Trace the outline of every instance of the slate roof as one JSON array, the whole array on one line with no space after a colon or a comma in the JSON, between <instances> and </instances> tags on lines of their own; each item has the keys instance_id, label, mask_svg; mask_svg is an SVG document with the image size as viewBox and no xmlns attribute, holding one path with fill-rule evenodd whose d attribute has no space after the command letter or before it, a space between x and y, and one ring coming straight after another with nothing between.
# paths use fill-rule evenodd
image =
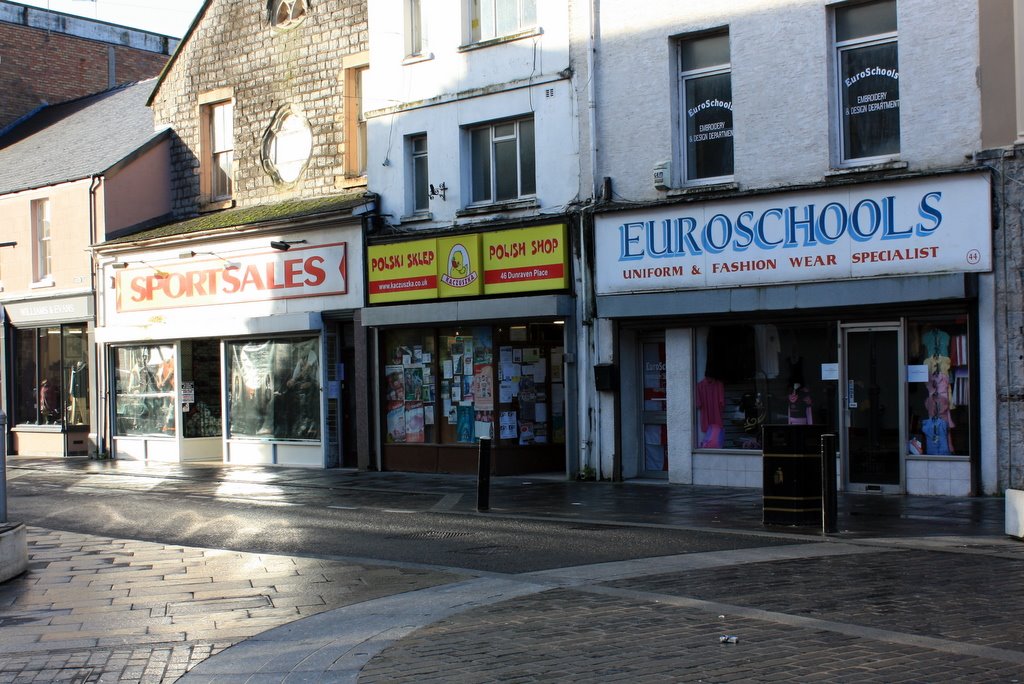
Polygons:
<instances>
[{"instance_id":1,"label":"slate roof","mask_svg":"<svg viewBox=\"0 0 1024 684\"><path fill-rule=\"evenodd\" d=\"M126 84L100 93L44 107L0 137L0 195L82 179L105 172L166 131L154 132L152 112L145 104L154 84L154 79L141 82Z\"/></svg>"},{"instance_id":2,"label":"slate roof","mask_svg":"<svg viewBox=\"0 0 1024 684\"><path fill-rule=\"evenodd\" d=\"M258 227L262 224L294 220L341 212L346 212L367 202L363 192L359 192L308 199L292 199L271 204L220 211L177 222L169 223L108 240L101 246L112 246L206 233L222 229L248 227Z\"/></svg>"}]
</instances>

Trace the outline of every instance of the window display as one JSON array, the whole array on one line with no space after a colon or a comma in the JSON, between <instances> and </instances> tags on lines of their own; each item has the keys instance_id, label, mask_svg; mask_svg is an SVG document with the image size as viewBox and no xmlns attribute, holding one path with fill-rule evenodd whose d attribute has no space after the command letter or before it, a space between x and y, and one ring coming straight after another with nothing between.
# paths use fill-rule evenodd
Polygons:
<instances>
[{"instance_id":1,"label":"window display","mask_svg":"<svg viewBox=\"0 0 1024 684\"><path fill-rule=\"evenodd\" d=\"M524 325L507 327L480 326L461 328L388 331L383 334L383 407L386 443L475 444L479 436L489 437L504 446L527 446L533 444L564 443L565 435L562 331L560 326Z\"/></svg>"},{"instance_id":2,"label":"window display","mask_svg":"<svg viewBox=\"0 0 1024 684\"><path fill-rule=\"evenodd\" d=\"M89 426L89 398L88 365L85 323L56 326L15 330L16 348L14 375L14 409L13 422L20 425L50 425Z\"/></svg>"},{"instance_id":3,"label":"window display","mask_svg":"<svg viewBox=\"0 0 1024 684\"><path fill-rule=\"evenodd\" d=\"M696 412L696 448L760 450L761 426L765 424L835 424L835 383L821 377L821 364L836 364L837 356L835 325L798 323L783 325L762 323L749 325L723 325L697 328L697 372L694 401Z\"/></svg>"},{"instance_id":4,"label":"window display","mask_svg":"<svg viewBox=\"0 0 1024 684\"><path fill-rule=\"evenodd\" d=\"M183 418L182 431L184 438L220 437L222 432L220 353L220 345L218 340L183 340L181 344L181 411Z\"/></svg>"},{"instance_id":5,"label":"window display","mask_svg":"<svg viewBox=\"0 0 1024 684\"><path fill-rule=\"evenodd\" d=\"M321 423L320 388L320 351L319 338L271 339L227 342L225 346L229 400L228 434L234 438L268 438L292 440L319 440Z\"/></svg>"},{"instance_id":6,"label":"window display","mask_svg":"<svg viewBox=\"0 0 1024 684\"><path fill-rule=\"evenodd\" d=\"M176 434L175 408L175 349L172 344L116 348L114 358L116 434L120 436L149 436L158 435L172 437Z\"/></svg>"},{"instance_id":7,"label":"window display","mask_svg":"<svg viewBox=\"0 0 1024 684\"><path fill-rule=\"evenodd\" d=\"M966 317L932 317L926 320L908 320L907 351L907 390L909 417L909 432L908 453L916 455L921 454L942 456L969 455L969 366Z\"/></svg>"}]
</instances>

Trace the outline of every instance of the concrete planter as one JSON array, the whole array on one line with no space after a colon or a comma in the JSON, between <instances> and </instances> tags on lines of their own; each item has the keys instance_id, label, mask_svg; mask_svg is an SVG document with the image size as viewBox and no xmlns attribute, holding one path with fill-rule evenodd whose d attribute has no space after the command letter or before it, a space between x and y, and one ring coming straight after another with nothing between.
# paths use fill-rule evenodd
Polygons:
<instances>
[{"instance_id":1,"label":"concrete planter","mask_svg":"<svg viewBox=\"0 0 1024 684\"><path fill-rule=\"evenodd\" d=\"M26 529L22 523L0 525L0 583L19 575L26 571L28 566L28 558Z\"/></svg>"},{"instance_id":2,"label":"concrete planter","mask_svg":"<svg viewBox=\"0 0 1024 684\"><path fill-rule=\"evenodd\" d=\"M1005 492L1005 533L1010 536L1024 539L1024 490L1014 489L1007 489Z\"/></svg>"}]
</instances>

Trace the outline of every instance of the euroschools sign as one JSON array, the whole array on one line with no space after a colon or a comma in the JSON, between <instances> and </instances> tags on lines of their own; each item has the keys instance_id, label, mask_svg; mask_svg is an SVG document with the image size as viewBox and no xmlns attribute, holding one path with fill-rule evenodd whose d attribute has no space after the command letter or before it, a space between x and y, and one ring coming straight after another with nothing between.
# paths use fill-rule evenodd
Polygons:
<instances>
[{"instance_id":1,"label":"euroschools sign","mask_svg":"<svg viewBox=\"0 0 1024 684\"><path fill-rule=\"evenodd\" d=\"M596 218L597 294L742 286L902 275L992 270L990 190L987 177L979 173L889 183L867 184L817 191L772 194L723 202L686 204L669 207L601 215Z\"/></svg>"}]
</instances>

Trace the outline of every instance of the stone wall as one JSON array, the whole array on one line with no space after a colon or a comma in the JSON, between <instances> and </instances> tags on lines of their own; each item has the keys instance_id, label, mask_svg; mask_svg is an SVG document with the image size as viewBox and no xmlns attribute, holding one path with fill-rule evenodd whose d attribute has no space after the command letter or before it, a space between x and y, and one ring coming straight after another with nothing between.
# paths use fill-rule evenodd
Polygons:
<instances>
[{"instance_id":1,"label":"stone wall","mask_svg":"<svg viewBox=\"0 0 1024 684\"><path fill-rule=\"evenodd\" d=\"M978 164L992 171L994 228L993 237L995 273L995 319L997 347L996 362L997 423L999 432L997 460L999 491L1009 488L1024 489L1024 369L1024 225L1021 220L1024 209L1024 145L1013 148L990 150L978 155Z\"/></svg>"},{"instance_id":2,"label":"stone wall","mask_svg":"<svg viewBox=\"0 0 1024 684\"><path fill-rule=\"evenodd\" d=\"M259 205L290 198L330 195L351 186L344 164L344 81L343 58L369 49L365 0L323 0L313 3L304 21L285 31L270 25L267 3L236 0L215 0L182 46L152 100L156 123L170 125L177 135L172 155L172 200L176 217L187 217L199 212L200 95L221 88L231 88L234 100L234 202L239 207ZM262 168L261 143L275 113L286 104L301 110L313 131L313 151L308 167L295 184L279 184Z\"/></svg>"}]
</instances>

